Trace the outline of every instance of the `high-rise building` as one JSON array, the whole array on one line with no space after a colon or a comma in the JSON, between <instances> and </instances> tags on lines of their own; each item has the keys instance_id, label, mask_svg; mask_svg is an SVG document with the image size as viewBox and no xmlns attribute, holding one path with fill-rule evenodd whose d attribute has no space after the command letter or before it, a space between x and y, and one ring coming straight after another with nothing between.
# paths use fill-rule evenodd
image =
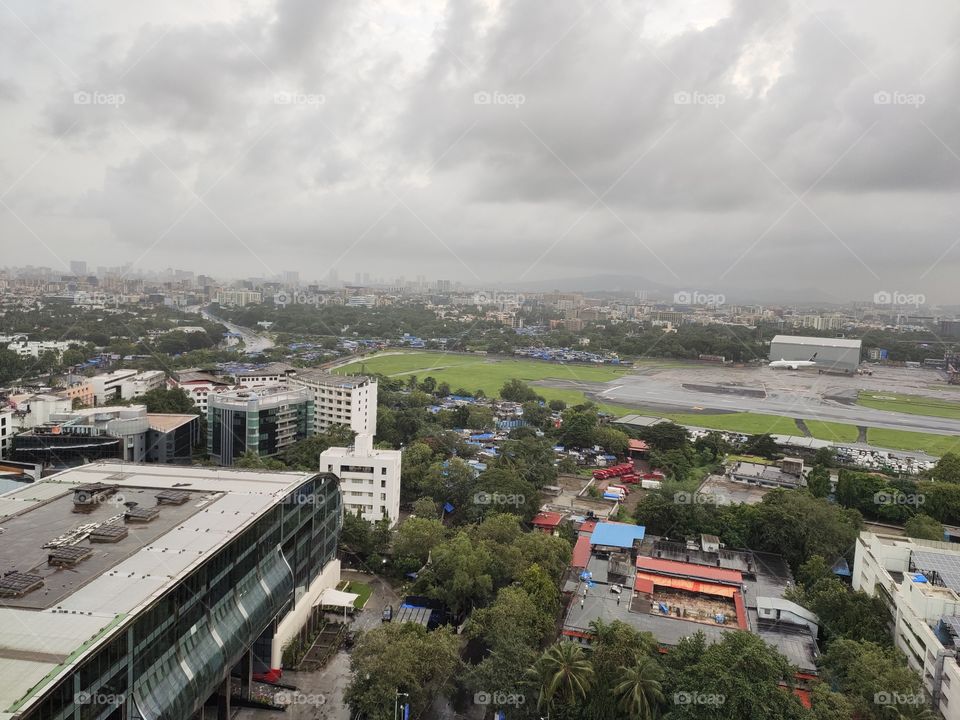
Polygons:
<instances>
[{"instance_id":1,"label":"high-rise building","mask_svg":"<svg viewBox=\"0 0 960 720\"><path fill-rule=\"evenodd\" d=\"M960 700L960 576L960 548L953 543L908 538L862 531L856 544L852 583L854 590L861 590L872 596L880 598L890 614L894 645L904 654L908 665L921 676L925 696L944 719L956 718Z\"/></svg>"},{"instance_id":2,"label":"high-rise building","mask_svg":"<svg viewBox=\"0 0 960 720\"><path fill-rule=\"evenodd\" d=\"M273 456L286 447L313 434L314 418L314 404L309 392L304 389L277 385L220 392L208 397L208 454L219 465L230 466L246 452L262 457Z\"/></svg>"},{"instance_id":3,"label":"high-rise building","mask_svg":"<svg viewBox=\"0 0 960 720\"><path fill-rule=\"evenodd\" d=\"M341 568L335 554L343 518L338 478L328 473L293 473L99 462L60 473L2 495L0 511L4 542L0 543L0 716L6 720L67 720L71 718L190 718L202 716L204 704L216 702L218 717L230 717L232 698L250 699L254 680L276 680L281 676L283 649L303 631L322 622L322 606L336 601Z\"/></svg>"},{"instance_id":4,"label":"high-rise building","mask_svg":"<svg viewBox=\"0 0 960 720\"><path fill-rule=\"evenodd\" d=\"M69 262L71 274L75 276L86 276L87 272L87 265L86 261L73 260Z\"/></svg>"},{"instance_id":5,"label":"high-rise building","mask_svg":"<svg viewBox=\"0 0 960 720\"><path fill-rule=\"evenodd\" d=\"M321 468L340 477L345 512L358 513L366 520L372 522L387 518L392 526L399 520L401 452L397 450L382 450L373 448L373 436L367 432L356 435L354 447L331 447L321 454Z\"/></svg>"},{"instance_id":6,"label":"high-rise building","mask_svg":"<svg viewBox=\"0 0 960 720\"><path fill-rule=\"evenodd\" d=\"M341 376L318 369L300 369L293 375L288 376L285 381L291 386L307 389L311 394L314 411L314 419L313 428L315 432L323 432L331 426L337 424L349 426L356 434L366 433L374 436L376 432L377 402L377 381L366 376Z\"/></svg>"}]
</instances>

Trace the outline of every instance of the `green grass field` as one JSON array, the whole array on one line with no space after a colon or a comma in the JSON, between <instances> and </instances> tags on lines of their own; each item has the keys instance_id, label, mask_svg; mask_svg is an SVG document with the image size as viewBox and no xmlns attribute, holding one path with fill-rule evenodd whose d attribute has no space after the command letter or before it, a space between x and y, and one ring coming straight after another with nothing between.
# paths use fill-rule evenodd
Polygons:
<instances>
[{"instance_id":1,"label":"green grass field","mask_svg":"<svg viewBox=\"0 0 960 720\"><path fill-rule=\"evenodd\" d=\"M936 456L941 456L948 452L960 453L960 437L876 428L868 428L867 437L869 444L883 448L916 451L920 450Z\"/></svg>"},{"instance_id":2,"label":"green grass field","mask_svg":"<svg viewBox=\"0 0 960 720\"><path fill-rule=\"evenodd\" d=\"M371 585L358 581L351 581L342 583L343 587L339 588L341 591L357 594L358 598L354 602L354 608L358 610L363 608L372 595L373 589Z\"/></svg>"},{"instance_id":3,"label":"green grass field","mask_svg":"<svg viewBox=\"0 0 960 720\"><path fill-rule=\"evenodd\" d=\"M481 389L489 396L496 396L505 381L516 377L526 382L548 379L593 382L608 382L630 372L627 368L554 363L522 359L502 359L479 355L449 354L433 351L405 351L389 354L378 354L339 368L338 374L376 373L399 378L414 374L421 380L428 376L449 384L453 391L462 388L472 392ZM801 435L793 418L747 412L708 414L664 412L657 409L597 402L599 410L618 416L631 413L667 418L681 424L748 434L766 434ZM923 450L935 456L950 450L960 451L960 438L932 434L870 428L867 435L868 442L873 446L904 450ZM908 395L883 394L893 400L877 400L869 396L882 394L871 392L860 394L860 403L866 406L909 413L960 418L960 404ZM848 443L858 440L859 431L855 425L815 420L804 420L813 438ZM579 390L536 386L536 392L548 400L562 400L570 406L586 402L586 396ZM645 366L673 366L675 361L640 361Z\"/></svg>"},{"instance_id":4,"label":"green grass field","mask_svg":"<svg viewBox=\"0 0 960 720\"><path fill-rule=\"evenodd\" d=\"M338 373L378 373L391 377L417 376L420 381L430 375L439 382L447 382L453 391L461 387L471 392L481 389L489 396L495 396L506 381L517 377L526 382L549 379L594 382L604 382L616 379L630 371L607 366L592 367L588 365L566 364L520 359L501 359L478 355L447 354L439 352L404 352L397 354L382 354L369 357L338 369ZM538 388L537 392L549 399L566 399L547 388ZM569 397L579 396L582 402L583 394L577 391L557 390L556 393L572 393Z\"/></svg>"},{"instance_id":5,"label":"green grass field","mask_svg":"<svg viewBox=\"0 0 960 720\"><path fill-rule=\"evenodd\" d=\"M858 396L858 403L866 407L910 414L956 419L960 419L960 402L944 400L914 395L867 391L861 391Z\"/></svg>"}]
</instances>

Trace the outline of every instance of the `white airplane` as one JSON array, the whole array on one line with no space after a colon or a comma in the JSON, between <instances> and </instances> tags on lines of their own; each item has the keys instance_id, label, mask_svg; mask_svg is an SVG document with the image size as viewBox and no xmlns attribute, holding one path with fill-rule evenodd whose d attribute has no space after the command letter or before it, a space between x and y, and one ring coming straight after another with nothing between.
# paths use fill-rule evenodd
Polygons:
<instances>
[{"instance_id":1,"label":"white airplane","mask_svg":"<svg viewBox=\"0 0 960 720\"><path fill-rule=\"evenodd\" d=\"M775 369L785 369L796 370L800 368L811 367L816 365L815 359L818 353L814 353L809 360L792 360L788 361L784 359L770 362L768 367Z\"/></svg>"}]
</instances>

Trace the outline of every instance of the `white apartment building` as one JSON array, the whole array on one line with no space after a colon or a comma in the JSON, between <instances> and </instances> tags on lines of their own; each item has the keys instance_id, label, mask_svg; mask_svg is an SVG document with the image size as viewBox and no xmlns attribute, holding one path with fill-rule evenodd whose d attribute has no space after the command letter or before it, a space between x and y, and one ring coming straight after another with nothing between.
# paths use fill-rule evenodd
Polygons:
<instances>
[{"instance_id":1,"label":"white apartment building","mask_svg":"<svg viewBox=\"0 0 960 720\"><path fill-rule=\"evenodd\" d=\"M372 438L376 433L377 401L377 392L378 388L376 380L361 376L344 376L332 374L318 369L298 369L295 375L290 376L285 380L290 386L307 388L311 393L314 404L314 431L319 433L336 424L346 425L358 434L369 434Z\"/></svg>"},{"instance_id":2,"label":"white apartment building","mask_svg":"<svg viewBox=\"0 0 960 720\"><path fill-rule=\"evenodd\" d=\"M853 588L883 599L890 612L895 645L906 655L910 667L920 674L925 692L934 708L947 720L960 717L960 668L957 661L957 653L960 648L960 546L949 543L875 534L864 530L857 541L853 574Z\"/></svg>"},{"instance_id":3,"label":"white apartment building","mask_svg":"<svg viewBox=\"0 0 960 720\"><path fill-rule=\"evenodd\" d=\"M397 450L382 450L373 448L373 435L366 433L357 434L353 448L331 447L321 454L321 468L340 477L344 511L355 514L359 511L364 519L372 522L388 518L392 526L399 520L401 452Z\"/></svg>"},{"instance_id":4,"label":"white apartment building","mask_svg":"<svg viewBox=\"0 0 960 720\"><path fill-rule=\"evenodd\" d=\"M160 370L153 370L140 372L132 369L122 369L97 375L90 378L89 382L92 386L95 406L107 405L116 400L126 400L139 397L151 390L164 387L166 382L166 377L164 372Z\"/></svg>"},{"instance_id":5,"label":"white apartment building","mask_svg":"<svg viewBox=\"0 0 960 720\"><path fill-rule=\"evenodd\" d=\"M5 410L0 412L0 459L4 459L9 458L9 454L12 444L12 438L14 433L13 428L13 415L12 411Z\"/></svg>"},{"instance_id":6,"label":"white apartment building","mask_svg":"<svg viewBox=\"0 0 960 720\"><path fill-rule=\"evenodd\" d=\"M131 399L139 397L152 390L165 387L166 381L166 376L164 371L158 370L147 371L141 372L121 383L121 398L125 400Z\"/></svg>"},{"instance_id":7,"label":"white apartment building","mask_svg":"<svg viewBox=\"0 0 960 720\"><path fill-rule=\"evenodd\" d=\"M123 382L137 375L138 371L131 369L121 369L110 372L99 374L91 377L89 381L93 387L94 401L95 405L109 404L110 401L121 398L121 386Z\"/></svg>"},{"instance_id":8,"label":"white apartment building","mask_svg":"<svg viewBox=\"0 0 960 720\"><path fill-rule=\"evenodd\" d=\"M222 288L218 288L214 295L214 302L223 306L245 306L249 304L260 304L262 301L262 293L258 291L254 291L242 289Z\"/></svg>"},{"instance_id":9,"label":"white apartment building","mask_svg":"<svg viewBox=\"0 0 960 720\"><path fill-rule=\"evenodd\" d=\"M15 352L21 357L29 357L38 358L42 353L51 352L56 353L58 357L62 355L63 351L78 343L71 341L30 341L23 337L4 336L1 340L5 340L9 337L7 349Z\"/></svg>"}]
</instances>

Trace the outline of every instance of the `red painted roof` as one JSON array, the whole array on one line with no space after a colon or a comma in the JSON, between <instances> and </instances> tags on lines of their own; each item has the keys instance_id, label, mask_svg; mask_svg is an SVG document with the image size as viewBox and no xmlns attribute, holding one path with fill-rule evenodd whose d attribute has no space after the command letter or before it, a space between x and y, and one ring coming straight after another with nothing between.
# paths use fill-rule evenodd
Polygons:
<instances>
[{"instance_id":1,"label":"red painted roof","mask_svg":"<svg viewBox=\"0 0 960 720\"><path fill-rule=\"evenodd\" d=\"M590 535L580 535L577 540L573 552L571 566L579 568L586 568L590 557Z\"/></svg>"},{"instance_id":2,"label":"red painted roof","mask_svg":"<svg viewBox=\"0 0 960 720\"><path fill-rule=\"evenodd\" d=\"M628 449L636 451L646 451L650 449L647 443L641 440L637 439L630 439L628 443Z\"/></svg>"},{"instance_id":3,"label":"red painted roof","mask_svg":"<svg viewBox=\"0 0 960 720\"><path fill-rule=\"evenodd\" d=\"M554 527L558 526L564 517L562 513L554 512L540 512L533 518L533 525L541 527Z\"/></svg>"},{"instance_id":4,"label":"red painted roof","mask_svg":"<svg viewBox=\"0 0 960 720\"><path fill-rule=\"evenodd\" d=\"M638 556L636 562L636 568L657 574L666 574L693 578L697 578L738 584L742 582L742 575L739 571L689 563L661 559L644 556Z\"/></svg>"},{"instance_id":5,"label":"red painted roof","mask_svg":"<svg viewBox=\"0 0 960 720\"><path fill-rule=\"evenodd\" d=\"M596 527L598 521L592 518L583 522L579 528L579 532L582 534L583 533L591 534Z\"/></svg>"}]
</instances>

